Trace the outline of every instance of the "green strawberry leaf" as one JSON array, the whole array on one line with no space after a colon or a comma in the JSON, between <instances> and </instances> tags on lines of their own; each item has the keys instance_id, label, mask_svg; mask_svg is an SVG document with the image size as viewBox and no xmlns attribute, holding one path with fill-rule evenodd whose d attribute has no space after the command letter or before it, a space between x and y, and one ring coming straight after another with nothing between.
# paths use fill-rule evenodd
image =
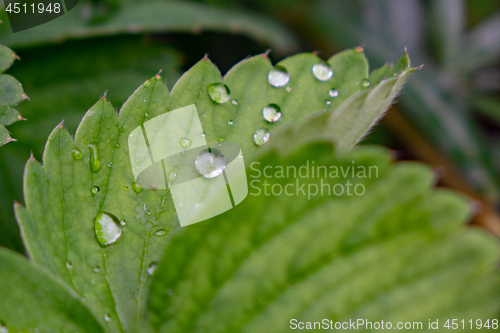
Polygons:
<instances>
[{"instance_id":1,"label":"green strawberry leaf","mask_svg":"<svg viewBox=\"0 0 500 333\"><path fill-rule=\"evenodd\" d=\"M71 290L36 265L29 262L25 257L6 249L0 249L0 281L2 281L2 288L0 288L0 332L28 332L58 332L62 329L74 332L104 332L104 330L85 305L83 300ZM25 311L19 311L21 306L26 306Z\"/></svg>"},{"instance_id":2,"label":"green strawberry leaf","mask_svg":"<svg viewBox=\"0 0 500 333\"><path fill-rule=\"evenodd\" d=\"M0 74L0 146L12 141L15 141L4 126L9 125L14 122L23 119L16 110L10 107L16 105L23 100L29 97L25 94L21 85L17 80L10 75L6 74ZM0 73L1 73L8 69L17 57L12 50L0 44Z\"/></svg>"},{"instance_id":3,"label":"green strawberry leaf","mask_svg":"<svg viewBox=\"0 0 500 333\"><path fill-rule=\"evenodd\" d=\"M334 155L332 143L316 142L284 151L268 151L253 163L249 171L250 193L245 201L233 209L208 221L183 229L171 237L163 258L154 274L148 301L148 316L155 332L289 332L292 318L301 321L320 322L325 318L340 322L361 319L373 322L388 321L420 321L427 328L428 320L455 318L479 319L496 318L500 304L500 283L497 273L491 274L498 259L498 241L483 231L467 228L462 224L470 217L466 199L447 190L431 188L435 181L430 168L414 163L391 163L389 150L366 146L342 155ZM290 167L303 176L294 177ZM275 175L282 167L285 174ZM339 172L332 174L335 166Z\"/></svg>"},{"instance_id":4,"label":"green strawberry leaf","mask_svg":"<svg viewBox=\"0 0 500 333\"><path fill-rule=\"evenodd\" d=\"M167 247L167 235L178 229L179 223L170 192L159 188L152 191L149 183L137 184L133 170L148 158L147 153L137 162L130 158L134 145L142 136L135 135L161 124L158 117L178 108L195 104L207 142L222 141L233 142L239 144L248 165L258 148L254 135L257 130L270 130L272 143L274 131L282 125L291 124L320 109L338 110L355 96L367 94L366 100L387 83L388 79L373 87L368 84L368 67L366 59L360 48L340 52L326 62L311 54L302 54L286 59L279 64L288 71L289 80L279 88L270 85L269 77L272 66L266 55L253 57L239 63L222 79L216 67L206 57L180 78L170 95L159 74L145 82L124 104L117 117L114 109L104 96L85 115L73 139L61 122L51 134L46 145L42 164L31 158L26 165L24 180L25 207L17 206L15 212L28 253L34 262L44 267L85 300L86 305L108 332L136 332L143 323L151 275ZM376 111L372 105L365 116L374 118L359 120L363 124L372 124L385 110L390 101L383 95ZM277 104L283 114L277 122L267 122L263 116L263 108L271 104ZM194 126L193 122L180 123L176 131L189 133ZM409 69L389 80L405 81ZM348 123L349 115L341 115L337 121ZM150 150L157 143L144 142ZM183 145L177 139L168 145ZM347 131L350 141L355 139L353 134ZM224 99L225 103L217 103L217 99ZM358 139L364 134L357 130ZM229 94L221 82L229 87Z\"/></svg>"}]
</instances>

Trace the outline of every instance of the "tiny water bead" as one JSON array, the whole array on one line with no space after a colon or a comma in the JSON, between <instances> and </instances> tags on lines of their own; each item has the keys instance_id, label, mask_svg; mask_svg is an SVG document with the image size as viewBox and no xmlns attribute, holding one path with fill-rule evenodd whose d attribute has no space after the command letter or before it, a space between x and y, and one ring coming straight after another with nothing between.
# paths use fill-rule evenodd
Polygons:
<instances>
[{"instance_id":1,"label":"tiny water bead","mask_svg":"<svg viewBox=\"0 0 500 333\"><path fill-rule=\"evenodd\" d=\"M228 123L228 125L233 125L234 122L231 120L229 120Z\"/></svg>"},{"instance_id":2,"label":"tiny water bead","mask_svg":"<svg viewBox=\"0 0 500 333\"><path fill-rule=\"evenodd\" d=\"M332 69L327 63L323 62L322 62L312 66L312 72L315 78L322 82L330 80L333 74L333 70Z\"/></svg>"},{"instance_id":3,"label":"tiny water bead","mask_svg":"<svg viewBox=\"0 0 500 333\"><path fill-rule=\"evenodd\" d=\"M365 87L365 88L370 86L370 83L368 79L363 79L361 82L361 86L364 87Z\"/></svg>"},{"instance_id":4,"label":"tiny water bead","mask_svg":"<svg viewBox=\"0 0 500 333\"><path fill-rule=\"evenodd\" d=\"M161 229L157 230L154 234L154 235L159 237L162 236L166 235L167 233L167 231L163 229Z\"/></svg>"},{"instance_id":5,"label":"tiny water bead","mask_svg":"<svg viewBox=\"0 0 500 333\"><path fill-rule=\"evenodd\" d=\"M79 160L83 158L83 154L80 149L75 146L73 146L71 153L72 157L76 160Z\"/></svg>"},{"instance_id":6,"label":"tiny water bead","mask_svg":"<svg viewBox=\"0 0 500 333\"><path fill-rule=\"evenodd\" d=\"M329 90L328 95L332 98L337 98L339 95L339 93L337 89L333 88Z\"/></svg>"},{"instance_id":7,"label":"tiny water bead","mask_svg":"<svg viewBox=\"0 0 500 333\"><path fill-rule=\"evenodd\" d=\"M190 146L192 142L189 138L181 138L179 142L181 146L185 148Z\"/></svg>"},{"instance_id":8,"label":"tiny water bead","mask_svg":"<svg viewBox=\"0 0 500 333\"><path fill-rule=\"evenodd\" d=\"M124 190L128 190L130 188L128 186L124 186Z\"/></svg>"},{"instance_id":9,"label":"tiny water bead","mask_svg":"<svg viewBox=\"0 0 500 333\"><path fill-rule=\"evenodd\" d=\"M287 92L291 92L292 90L292 88L291 87L287 87L286 90Z\"/></svg>"},{"instance_id":10,"label":"tiny water bead","mask_svg":"<svg viewBox=\"0 0 500 333\"><path fill-rule=\"evenodd\" d=\"M227 102L230 98L230 91L226 84L220 83L212 83L207 86L207 91L211 100L215 102L215 103L222 104Z\"/></svg>"},{"instance_id":11,"label":"tiny water bead","mask_svg":"<svg viewBox=\"0 0 500 333\"><path fill-rule=\"evenodd\" d=\"M93 186L91 190L92 194L97 194L99 191L100 190L98 186Z\"/></svg>"},{"instance_id":12,"label":"tiny water bead","mask_svg":"<svg viewBox=\"0 0 500 333\"><path fill-rule=\"evenodd\" d=\"M257 146L261 146L267 142L269 140L270 134L268 130L264 128L263 128L256 130L254 136L253 134L254 141Z\"/></svg>"},{"instance_id":13,"label":"tiny water bead","mask_svg":"<svg viewBox=\"0 0 500 333\"><path fill-rule=\"evenodd\" d=\"M93 271L97 273L98 272L100 271L100 267L97 265L93 267Z\"/></svg>"},{"instance_id":14,"label":"tiny water bead","mask_svg":"<svg viewBox=\"0 0 500 333\"><path fill-rule=\"evenodd\" d=\"M66 262L66 267L68 268L72 268L72 263L69 261Z\"/></svg>"},{"instance_id":15,"label":"tiny water bead","mask_svg":"<svg viewBox=\"0 0 500 333\"><path fill-rule=\"evenodd\" d=\"M151 262L149 266L147 271L149 275L153 275L154 272L157 268L157 263L153 261L154 262Z\"/></svg>"},{"instance_id":16,"label":"tiny water bead","mask_svg":"<svg viewBox=\"0 0 500 333\"><path fill-rule=\"evenodd\" d=\"M118 148L116 149L120 148L120 144L118 142L115 146L115 148Z\"/></svg>"},{"instance_id":17,"label":"tiny water bead","mask_svg":"<svg viewBox=\"0 0 500 333\"><path fill-rule=\"evenodd\" d=\"M112 167L112 163L110 163L109 162L108 167Z\"/></svg>"},{"instance_id":18,"label":"tiny water bead","mask_svg":"<svg viewBox=\"0 0 500 333\"><path fill-rule=\"evenodd\" d=\"M106 246L116 242L121 235L122 231L122 228L117 217L112 214L106 212L100 211L97 215L95 219L95 230L96 236L98 241L101 246Z\"/></svg>"},{"instance_id":19,"label":"tiny water bead","mask_svg":"<svg viewBox=\"0 0 500 333\"><path fill-rule=\"evenodd\" d=\"M213 178L221 174L225 169L226 165L226 161L224 156L221 152L216 149L212 149L211 151L205 150L200 153L195 159L194 163L195 167L199 174L206 178Z\"/></svg>"},{"instance_id":20,"label":"tiny water bead","mask_svg":"<svg viewBox=\"0 0 500 333\"><path fill-rule=\"evenodd\" d=\"M234 99L230 102L234 105L238 105L238 100L236 99Z\"/></svg>"},{"instance_id":21,"label":"tiny water bead","mask_svg":"<svg viewBox=\"0 0 500 333\"><path fill-rule=\"evenodd\" d=\"M111 320L111 316L109 314L105 314L104 316L104 320L107 322L109 322Z\"/></svg>"},{"instance_id":22,"label":"tiny water bead","mask_svg":"<svg viewBox=\"0 0 500 333\"><path fill-rule=\"evenodd\" d=\"M269 104L263 108L263 116L266 121L270 123L272 123L278 121L281 117L281 111L280 107L276 104Z\"/></svg>"},{"instance_id":23,"label":"tiny water bead","mask_svg":"<svg viewBox=\"0 0 500 333\"><path fill-rule=\"evenodd\" d=\"M325 104L329 106L330 105L332 104L332 101L328 99L325 101Z\"/></svg>"},{"instance_id":24,"label":"tiny water bead","mask_svg":"<svg viewBox=\"0 0 500 333\"><path fill-rule=\"evenodd\" d=\"M282 66L277 65L272 68L269 72L268 77L268 81L271 86L278 88L285 86L289 82L290 78L289 74L287 70L287 69Z\"/></svg>"},{"instance_id":25,"label":"tiny water bead","mask_svg":"<svg viewBox=\"0 0 500 333\"><path fill-rule=\"evenodd\" d=\"M133 182L132 185L132 189L133 187L134 192L139 193L142 191L142 186L141 184L137 182Z\"/></svg>"},{"instance_id":26,"label":"tiny water bead","mask_svg":"<svg viewBox=\"0 0 500 333\"><path fill-rule=\"evenodd\" d=\"M93 173L97 173L101 168L100 160L99 158L98 149L96 145L90 144L88 146L90 153L90 158L89 160L90 168Z\"/></svg>"},{"instance_id":27,"label":"tiny water bead","mask_svg":"<svg viewBox=\"0 0 500 333\"><path fill-rule=\"evenodd\" d=\"M126 223L124 219L120 220L120 225L124 226Z\"/></svg>"}]
</instances>

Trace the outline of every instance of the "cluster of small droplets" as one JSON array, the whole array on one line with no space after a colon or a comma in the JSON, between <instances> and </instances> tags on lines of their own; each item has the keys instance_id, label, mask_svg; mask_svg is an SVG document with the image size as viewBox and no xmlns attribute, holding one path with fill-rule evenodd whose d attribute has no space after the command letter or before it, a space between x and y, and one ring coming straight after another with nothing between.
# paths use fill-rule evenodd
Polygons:
<instances>
[{"instance_id":1,"label":"cluster of small droplets","mask_svg":"<svg viewBox=\"0 0 500 333\"><path fill-rule=\"evenodd\" d=\"M287 69L281 65L276 65L269 70L268 77L268 83L275 88L281 88L286 86L285 90L289 93L292 91L292 87L288 85L290 81L290 75ZM228 86L223 83L212 83L207 86L207 91L210 98L215 104L224 104L230 100L230 90ZM311 66L311 72L316 80L323 82L329 81L333 77L334 72L331 66L326 61L321 61ZM262 114L265 121L269 123L275 123L281 118L282 114L281 109L278 105L273 103L266 106L262 109ZM256 130L253 136L254 141L257 146L261 146L269 140L270 134L267 128L261 128ZM340 92L335 88L331 88L328 92L328 97L324 102L328 106L332 105L332 99L338 98ZM362 87L367 88L371 85L368 79L364 79L359 83ZM363 52L363 47L358 45L354 50L359 53ZM232 99L230 104L237 105L239 104L237 99ZM234 125L234 120L228 120L227 125ZM218 142L223 142L222 136ZM201 137L205 137L204 132Z\"/></svg>"}]
</instances>

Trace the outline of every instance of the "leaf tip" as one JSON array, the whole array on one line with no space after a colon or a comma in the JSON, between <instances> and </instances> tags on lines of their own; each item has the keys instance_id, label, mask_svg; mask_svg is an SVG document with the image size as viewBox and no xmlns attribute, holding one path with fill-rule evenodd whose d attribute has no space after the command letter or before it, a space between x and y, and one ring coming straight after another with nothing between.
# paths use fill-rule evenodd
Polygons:
<instances>
[{"instance_id":1,"label":"leaf tip","mask_svg":"<svg viewBox=\"0 0 500 333\"><path fill-rule=\"evenodd\" d=\"M64 128L64 119L58 124L58 128L62 128L60 129Z\"/></svg>"},{"instance_id":2,"label":"leaf tip","mask_svg":"<svg viewBox=\"0 0 500 333\"><path fill-rule=\"evenodd\" d=\"M160 80L162 79L160 74L162 73L162 69L160 69L158 73L155 75L155 79Z\"/></svg>"},{"instance_id":3,"label":"leaf tip","mask_svg":"<svg viewBox=\"0 0 500 333\"><path fill-rule=\"evenodd\" d=\"M26 100L24 99L29 100L30 100L30 99L27 94L23 93L22 96L23 100Z\"/></svg>"},{"instance_id":4,"label":"leaf tip","mask_svg":"<svg viewBox=\"0 0 500 333\"><path fill-rule=\"evenodd\" d=\"M14 202L13 206L15 210L19 209L21 205L20 204L18 201L14 200Z\"/></svg>"},{"instance_id":5,"label":"leaf tip","mask_svg":"<svg viewBox=\"0 0 500 333\"><path fill-rule=\"evenodd\" d=\"M269 55L271 51L271 49L267 49L262 55L264 58L268 58Z\"/></svg>"},{"instance_id":6,"label":"leaf tip","mask_svg":"<svg viewBox=\"0 0 500 333\"><path fill-rule=\"evenodd\" d=\"M364 52L364 45L362 44L357 46L353 49L358 53L360 53Z\"/></svg>"},{"instance_id":7,"label":"leaf tip","mask_svg":"<svg viewBox=\"0 0 500 333\"><path fill-rule=\"evenodd\" d=\"M34 159L33 151L30 152L30 158L29 156L28 162L37 162L35 158Z\"/></svg>"}]
</instances>

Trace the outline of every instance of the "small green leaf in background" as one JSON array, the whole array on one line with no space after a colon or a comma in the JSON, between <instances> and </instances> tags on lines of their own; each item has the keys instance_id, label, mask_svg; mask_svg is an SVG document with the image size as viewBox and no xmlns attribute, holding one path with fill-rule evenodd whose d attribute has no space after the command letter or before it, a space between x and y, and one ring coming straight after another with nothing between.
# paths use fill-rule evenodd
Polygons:
<instances>
[{"instance_id":1,"label":"small green leaf in background","mask_svg":"<svg viewBox=\"0 0 500 333\"><path fill-rule=\"evenodd\" d=\"M16 105L24 99L28 98L19 82L9 74L0 74L0 146L12 141L16 141L10 135L5 126L12 124L12 123L23 119L16 110L10 107ZM9 68L17 57L13 51L6 46L0 45L0 73L2 73Z\"/></svg>"},{"instance_id":2,"label":"small green leaf in background","mask_svg":"<svg viewBox=\"0 0 500 333\"><path fill-rule=\"evenodd\" d=\"M170 94L159 74L147 81L125 102L118 115L106 97L101 98L85 115L73 139L62 123L53 130L45 147L42 164L31 158L26 165L24 180L25 207L16 206L16 216L30 258L76 293L107 332L145 332L150 318L155 331L163 327L184 332L197 328L206 331L239 331L246 323L250 332L263 331L259 328L277 324L276 331L289 325L273 319L298 313L329 313L321 290L346 284L341 290L358 290L359 298L338 300L344 307L343 317L355 308L363 309L371 319L377 309L394 307L399 310L400 293L387 293L386 299L369 296L397 282L398 287L408 286L403 295L418 296L414 308L424 313L431 309L420 306L439 290L444 303L435 303L435 314L460 308L460 302L487 300L480 314L486 316L497 306L496 299L489 298L496 285L489 281L486 274L496 257L496 248L489 238L475 232L466 232L457 226L467 217L467 207L463 199L447 192L432 192L433 179L429 170L419 165L392 166L387 153L375 148L355 150L342 158L334 155L334 142L348 151L381 116L414 68L402 68L402 72L384 79L380 72L376 83L370 83L367 61L360 47L339 53L325 62L315 55L304 53L279 62L289 77L278 88L270 85L271 64L265 55L249 58L236 65L224 78L206 57L179 79ZM227 141L239 144L248 165L257 158L256 130L269 131L269 142L258 160L262 165L300 165L314 160L325 165L363 165L379 167L380 177L359 180L366 186L366 194L359 197L339 197L319 196L306 201L302 196L251 197L229 213L181 231L170 194L167 190L140 190L131 170L128 147L128 135L147 121L167 112L195 103L208 142ZM312 136L308 139L329 143L305 145L290 140L286 151L277 148L284 157L277 157L272 141L280 142L280 128L291 128L294 123L307 129L301 139L308 141L307 133L315 132L318 123L306 121L319 115L329 117L320 138ZM228 86L229 98L213 101L207 90L215 84ZM456 282L469 283L474 293L465 293L455 285L442 285L449 273L457 274L461 270ZM96 234L105 223L113 223L114 235L99 244ZM282 117L265 117L264 109L270 105L278 106ZM414 254L420 249L426 249L423 262ZM283 299L274 304L272 298L288 290ZM25 311L31 304L19 303L15 306ZM157 276L152 293L150 289L152 274ZM451 238L441 248L436 240ZM310 300L300 300L315 287ZM351 275L358 267L361 273L356 280ZM311 309L311 300L317 300L317 310ZM0 301L0 310L12 304ZM373 285L367 282L380 277L380 281ZM26 329L20 321L13 326ZM407 262L415 263L404 271ZM476 315L464 310L463 315ZM269 303L269 312L262 312ZM384 260L392 254L394 260Z\"/></svg>"}]
</instances>

